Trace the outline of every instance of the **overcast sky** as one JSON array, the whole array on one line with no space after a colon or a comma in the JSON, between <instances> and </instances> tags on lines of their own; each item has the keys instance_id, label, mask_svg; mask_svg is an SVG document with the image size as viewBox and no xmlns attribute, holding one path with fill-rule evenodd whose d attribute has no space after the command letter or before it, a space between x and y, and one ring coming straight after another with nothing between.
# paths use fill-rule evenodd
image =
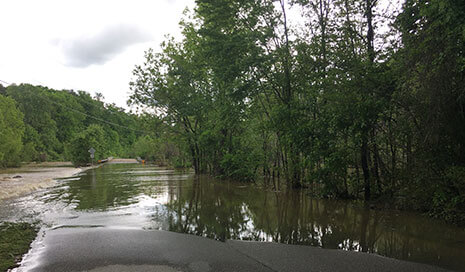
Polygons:
<instances>
[{"instance_id":1,"label":"overcast sky","mask_svg":"<svg viewBox=\"0 0 465 272\"><path fill-rule=\"evenodd\" d=\"M166 34L180 37L179 22L186 7L195 8L194 0L134 0L128 1L111 0L75 0L71 1L55 0L0 0L0 80L10 83L30 83L36 85L42 85L56 89L66 89L83 90L91 93L100 92L108 103L115 103L119 106L127 108L126 103L129 93L129 82L132 77L132 71L136 64L142 64L144 51L150 48L158 49ZM294 10L289 17L299 20L300 11ZM401 0L381 0L383 5Z\"/></svg>"},{"instance_id":2,"label":"overcast sky","mask_svg":"<svg viewBox=\"0 0 465 272\"><path fill-rule=\"evenodd\" d=\"M178 37L180 32L178 23L186 6L193 9L195 0L138 0L126 1L82 0L76 1L26 0L0 0L0 80L12 83L30 83L36 85L43 85L56 89L66 89L83 90L91 93L100 92L104 95L106 102L115 103L121 107L126 107L129 90L128 86L134 66L143 62L144 51L151 47L157 49L167 33Z\"/></svg>"}]
</instances>

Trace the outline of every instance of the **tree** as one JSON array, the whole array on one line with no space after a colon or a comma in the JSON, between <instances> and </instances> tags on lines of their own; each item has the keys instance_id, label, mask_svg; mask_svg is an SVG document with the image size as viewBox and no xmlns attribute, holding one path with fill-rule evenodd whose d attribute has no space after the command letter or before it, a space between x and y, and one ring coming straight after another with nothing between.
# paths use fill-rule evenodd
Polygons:
<instances>
[{"instance_id":1,"label":"tree","mask_svg":"<svg viewBox=\"0 0 465 272\"><path fill-rule=\"evenodd\" d=\"M31 161L62 160L69 155L65 147L78 134L93 124L101 126L105 133L106 144L105 149L110 154L114 156L127 156L133 143L143 133L139 128L141 124L137 115L127 112L123 109L94 99L87 93L82 91L64 90L59 91L40 86L35 86L27 84L11 85L6 88L7 96L15 100L19 110L24 114L25 131L22 139L24 147L21 157L23 161Z\"/></svg>"},{"instance_id":2,"label":"tree","mask_svg":"<svg viewBox=\"0 0 465 272\"><path fill-rule=\"evenodd\" d=\"M94 148L96 150L94 156L94 161L105 158L108 152L109 151L105 149L106 145L105 132L101 126L97 125L90 125L87 129L80 133L75 136L73 140L69 143L68 147L68 151L70 158L74 165L85 165L91 162L90 154L89 152L90 148Z\"/></svg>"},{"instance_id":3,"label":"tree","mask_svg":"<svg viewBox=\"0 0 465 272\"><path fill-rule=\"evenodd\" d=\"M465 174L465 147L463 139L465 139L465 58L463 53L465 49L465 3L461 1L427 1L409 0L404 3L403 9L396 22L401 34L403 46L396 56L397 75L400 85L396 94L403 116L403 121L408 124L406 154L409 171L407 187L409 192L417 197L414 205L421 209L451 220L465 222Z\"/></svg>"},{"instance_id":4,"label":"tree","mask_svg":"<svg viewBox=\"0 0 465 272\"><path fill-rule=\"evenodd\" d=\"M23 114L17 109L15 101L13 99L0 95L0 167L17 166L20 162L20 153L23 145L21 140L24 133Z\"/></svg>"},{"instance_id":5,"label":"tree","mask_svg":"<svg viewBox=\"0 0 465 272\"><path fill-rule=\"evenodd\" d=\"M49 155L50 159L55 160L59 158L59 154L62 149L62 143L57 138L57 134L58 130L56 122L52 117L53 108L53 104L46 96L47 89L41 87L37 87L27 84L22 84L17 86L13 85L8 86L7 90L8 96L14 99L18 105L18 107L24 115L24 122L34 128L37 132L40 139L40 144L36 145L37 151L45 156Z\"/></svg>"},{"instance_id":6,"label":"tree","mask_svg":"<svg viewBox=\"0 0 465 272\"><path fill-rule=\"evenodd\" d=\"M204 172L206 168L201 152L201 148L199 144L199 140L203 123L210 108L211 95L208 91L209 86L206 83L206 78L200 75L206 72L201 62L196 62L192 49L196 42L194 34L190 32L193 36L189 39L185 39L182 43L176 43L172 40L163 44L163 53L155 53L151 50L147 51L145 55L146 60L144 66L137 66L133 72L136 78L130 85L133 92L130 103L147 105L153 107L158 111L166 115L165 122L178 127L178 131L182 131L190 150L193 165L196 173Z\"/></svg>"},{"instance_id":7,"label":"tree","mask_svg":"<svg viewBox=\"0 0 465 272\"><path fill-rule=\"evenodd\" d=\"M131 103L154 107L159 121L175 136L179 149L190 152L192 164L196 172L228 178L254 180L258 172L278 190L283 179L289 187L307 186L319 189L319 193L328 197L362 198L367 201L388 196L391 202L399 197L410 199L408 205L443 216L464 214L465 132L465 57L465 7L463 1L436 0L432 1L406 0L400 13L394 10L380 10L382 5L377 0L259 0L198 0L196 8L189 18L182 20L182 41L176 42L173 38L164 42L160 53L147 50L145 63L134 70L135 79L131 84ZM295 28L287 16L291 8L302 9L304 24ZM164 133L153 133L152 137L167 139ZM391 27L386 33L381 25Z\"/></svg>"},{"instance_id":8,"label":"tree","mask_svg":"<svg viewBox=\"0 0 465 272\"><path fill-rule=\"evenodd\" d=\"M0 95L2 95L6 96L7 95L6 91L6 87L4 87L1 83L0 86Z\"/></svg>"}]
</instances>

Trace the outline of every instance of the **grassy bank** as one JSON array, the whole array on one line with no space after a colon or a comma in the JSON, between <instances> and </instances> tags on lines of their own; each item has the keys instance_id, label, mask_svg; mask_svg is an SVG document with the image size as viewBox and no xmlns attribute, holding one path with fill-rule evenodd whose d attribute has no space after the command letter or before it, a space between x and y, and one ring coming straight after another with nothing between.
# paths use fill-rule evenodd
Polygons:
<instances>
[{"instance_id":1,"label":"grassy bank","mask_svg":"<svg viewBox=\"0 0 465 272\"><path fill-rule=\"evenodd\" d=\"M37 229L35 226L28 223L16 223L4 222L0 224L0 271L6 271L17 266L17 265L21 260L22 256L29 250L29 246L35 238L37 233Z\"/></svg>"}]
</instances>

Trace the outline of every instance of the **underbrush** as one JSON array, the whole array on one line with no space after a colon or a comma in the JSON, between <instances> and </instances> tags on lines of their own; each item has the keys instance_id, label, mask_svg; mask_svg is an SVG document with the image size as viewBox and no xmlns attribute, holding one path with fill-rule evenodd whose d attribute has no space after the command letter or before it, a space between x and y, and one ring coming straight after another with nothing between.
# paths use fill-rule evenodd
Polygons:
<instances>
[{"instance_id":1,"label":"underbrush","mask_svg":"<svg viewBox=\"0 0 465 272\"><path fill-rule=\"evenodd\" d=\"M38 229L35 225L27 223L19 222L21 223L4 222L0 224L0 271L6 271L15 267L16 267L21 260L23 255L28 252L31 243L36 237Z\"/></svg>"}]
</instances>

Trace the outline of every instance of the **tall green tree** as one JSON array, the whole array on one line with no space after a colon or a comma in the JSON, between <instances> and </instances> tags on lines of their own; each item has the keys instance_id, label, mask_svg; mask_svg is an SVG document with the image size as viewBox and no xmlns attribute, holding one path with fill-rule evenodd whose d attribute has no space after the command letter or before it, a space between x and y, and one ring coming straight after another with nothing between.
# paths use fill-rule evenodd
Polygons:
<instances>
[{"instance_id":1,"label":"tall green tree","mask_svg":"<svg viewBox=\"0 0 465 272\"><path fill-rule=\"evenodd\" d=\"M0 167L17 166L20 162L20 153L23 145L21 140L24 133L23 114L18 109L14 100L10 98L0 95Z\"/></svg>"}]
</instances>

